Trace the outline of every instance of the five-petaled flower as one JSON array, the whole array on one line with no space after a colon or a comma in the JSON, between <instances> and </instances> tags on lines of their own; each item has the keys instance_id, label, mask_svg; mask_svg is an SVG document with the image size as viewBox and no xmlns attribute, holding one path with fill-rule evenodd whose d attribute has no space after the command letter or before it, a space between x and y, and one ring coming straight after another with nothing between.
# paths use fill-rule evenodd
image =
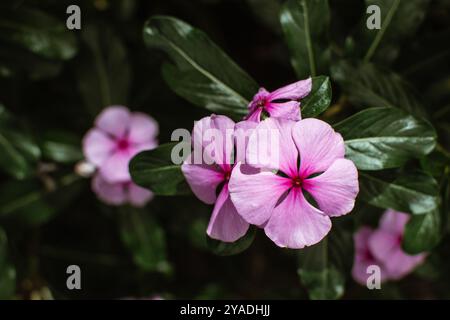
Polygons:
<instances>
[{"instance_id":1,"label":"five-petaled flower","mask_svg":"<svg viewBox=\"0 0 450 320\"><path fill-rule=\"evenodd\" d=\"M245 120L260 122L263 114L265 114L271 117L287 119L297 121L301 119L300 104L298 100L303 98L309 94L311 90L312 82L311 78L299 81L278 89L272 92L268 92L265 88L260 88L249 105L249 112Z\"/></svg>"},{"instance_id":2,"label":"five-petaled flower","mask_svg":"<svg viewBox=\"0 0 450 320\"><path fill-rule=\"evenodd\" d=\"M352 271L353 278L360 284L365 285L368 277L367 268L371 265L375 265L379 267L381 272L381 281L392 280L397 280L405 276L425 260L426 253L414 255L410 255L404 252L402 248L402 242L405 226L410 217L408 214L399 212L392 210L387 210L380 220L378 228L374 230L366 226L360 228L354 236L355 246L355 254L354 263Z\"/></svg>"},{"instance_id":3,"label":"five-petaled flower","mask_svg":"<svg viewBox=\"0 0 450 320\"><path fill-rule=\"evenodd\" d=\"M181 168L184 175L190 187L195 195L202 201L208 204L214 204L214 208L207 229L207 234L212 238L227 242L232 242L242 237L247 232L249 225L237 212L235 207L231 201L229 194L229 180L234 166L232 156L234 150L235 140L235 128L240 126L244 127L253 125L248 122L243 122L236 124L226 116L214 115L210 115L212 116L203 118L195 123L192 136L194 148L194 152L186 159ZM201 156L203 163L196 163L195 158L195 151L201 151ZM211 134L215 132L219 134L214 139ZM213 151L209 153L206 152L208 149Z\"/></svg>"},{"instance_id":4,"label":"five-petaled flower","mask_svg":"<svg viewBox=\"0 0 450 320\"><path fill-rule=\"evenodd\" d=\"M141 151L155 148L157 144L158 123L152 118L142 113L131 112L124 106L111 106L101 112L95 121L95 127L89 130L83 140L83 151L87 161L96 166L97 172L92 181L92 188L99 198L108 204L117 205L128 203L137 206L142 206L152 198L152 193L134 184L131 180L128 165L132 157Z\"/></svg>"},{"instance_id":5,"label":"five-petaled flower","mask_svg":"<svg viewBox=\"0 0 450 320\"><path fill-rule=\"evenodd\" d=\"M298 249L317 243L327 235L331 227L330 217L344 215L352 210L359 189L357 169L351 160L344 159L345 150L342 136L335 132L329 124L317 119L306 119L297 122L283 119L269 118L259 123L250 137L247 158L261 159L261 172L246 172L239 162L233 171L229 184L231 200L239 213L248 223L263 227L267 236L279 246ZM260 131L269 132L276 129L279 133L279 160L274 162L270 156L266 158L267 150L249 147L259 143L258 139ZM319 208L310 204L305 197L304 191L313 197ZM256 157L253 152L259 153Z\"/></svg>"}]
</instances>

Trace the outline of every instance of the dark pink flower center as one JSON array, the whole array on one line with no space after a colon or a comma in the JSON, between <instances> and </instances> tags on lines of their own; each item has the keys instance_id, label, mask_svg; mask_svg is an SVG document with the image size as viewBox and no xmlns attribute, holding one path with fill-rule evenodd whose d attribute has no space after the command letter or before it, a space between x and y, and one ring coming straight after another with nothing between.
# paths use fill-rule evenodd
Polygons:
<instances>
[{"instance_id":1,"label":"dark pink flower center","mask_svg":"<svg viewBox=\"0 0 450 320\"><path fill-rule=\"evenodd\" d=\"M231 171L228 171L224 172L224 178L223 178L226 182L230 180L231 175Z\"/></svg>"},{"instance_id":2,"label":"dark pink flower center","mask_svg":"<svg viewBox=\"0 0 450 320\"><path fill-rule=\"evenodd\" d=\"M120 150L125 150L129 148L130 144L128 140L129 139L125 139L123 138L117 141L117 148Z\"/></svg>"},{"instance_id":3,"label":"dark pink flower center","mask_svg":"<svg viewBox=\"0 0 450 320\"><path fill-rule=\"evenodd\" d=\"M267 100L266 98L262 98L260 99L256 102L256 106L260 108L264 108L267 104Z\"/></svg>"},{"instance_id":4,"label":"dark pink flower center","mask_svg":"<svg viewBox=\"0 0 450 320\"><path fill-rule=\"evenodd\" d=\"M296 178L292 178L292 186L294 187L298 187L300 188L302 184L302 178L298 177L294 177Z\"/></svg>"}]
</instances>

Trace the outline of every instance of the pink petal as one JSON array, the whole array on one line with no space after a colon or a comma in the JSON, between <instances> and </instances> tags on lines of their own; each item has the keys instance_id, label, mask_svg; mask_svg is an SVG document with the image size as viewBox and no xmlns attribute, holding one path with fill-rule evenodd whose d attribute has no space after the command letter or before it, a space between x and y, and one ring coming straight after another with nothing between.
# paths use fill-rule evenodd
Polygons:
<instances>
[{"instance_id":1,"label":"pink petal","mask_svg":"<svg viewBox=\"0 0 450 320\"><path fill-rule=\"evenodd\" d=\"M97 117L95 121L96 127L113 136L117 138L123 138L127 132L130 124L130 114L129 110L125 107L121 106L112 106L103 110Z\"/></svg>"},{"instance_id":2,"label":"pink petal","mask_svg":"<svg viewBox=\"0 0 450 320\"><path fill-rule=\"evenodd\" d=\"M249 111L249 113L245 118L246 120L251 121L258 123L261 121L261 116L263 109L264 108L256 107Z\"/></svg>"},{"instance_id":3,"label":"pink petal","mask_svg":"<svg viewBox=\"0 0 450 320\"><path fill-rule=\"evenodd\" d=\"M381 229L376 229L373 233L370 238L368 244L370 251L375 258L380 261L384 263L389 260L391 256L400 246L401 242L399 237L391 233Z\"/></svg>"},{"instance_id":4,"label":"pink petal","mask_svg":"<svg viewBox=\"0 0 450 320\"><path fill-rule=\"evenodd\" d=\"M130 117L129 132L128 137L131 143L136 144L147 144L149 143L156 144L156 137L158 133L158 123L151 117L143 113L137 112L133 112Z\"/></svg>"},{"instance_id":5,"label":"pink petal","mask_svg":"<svg viewBox=\"0 0 450 320\"><path fill-rule=\"evenodd\" d=\"M96 174L91 181L91 185L92 189L96 194L98 198L107 204L112 205L121 205L127 202L124 184L122 183L110 183L103 178L100 174Z\"/></svg>"},{"instance_id":6,"label":"pink petal","mask_svg":"<svg viewBox=\"0 0 450 320\"><path fill-rule=\"evenodd\" d=\"M284 173L290 176L296 175L297 167L298 152L293 141L291 132L295 122L290 120L272 118L268 118L261 122L255 129L249 140L246 157L246 163L259 168L264 168L272 170L280 170Z\"/></svg>"},{"instance_id":7,"label":"pink petal","mask_svg":"<svg viewBox=\"0 0 450 320\"><path fill-rule=\"evenodd\" d=\"M396 234L400 236L401 235L403 235L405 226L411 217L407 214L390 209L385 211L385 212L381 218L379 224L382 229Z\"/></svg>"},{"instance_id":8,"label":"pink petal","mask_svg":"<svg viewBox=\"0 0 450 320\"><path fill-rule=\"evenodd\" d=\"M270 99L271 101L279 99L283 99L296 100L301 99L309 94L312 86L312 82L311 78L307 78L309 79L302 80L283 87L278 89L270 94Z\"/></svg>"},{"instance_id":9,"label":"pink petal","mask_svg":"<svg viewBox=\"0 0 450 320\"><path fill-rule=\"evenodd\" d=\"M113 153L116 147L115 141L101 131L94 128L89 130L83 139L83 151L84 155L88 161L97 166L101 166Z\"/></svg>"},{"instance_id":10,"label":"pink petal","mask_svg":"<svg viewBox=\"0 0 450 320\"><path fill-rule=\"evenodd\" d=\"M258 123L251 121L246 120L236 123L235 128L234 135L235 143L235 148L236 150L234 163L245 162L245 156L248 143L250 137L256 127Z\"/></svg>"},{"instance_id":11,"label":"pink petal","mask_svg":"<svg viewBox=\"0 0 450 320\"><path fill-rule=\"evenodd\" d=\"M411 272L426 259L426 254L420 254L412 256L413 255L408 255L401 250L401 247L396 248L385 262L385 265L391 279L397 280L402 278Z\"/></svg>"},{"instance_id":12,"label":"pink petal","mask_svg":"<svg viewBox=\"0 0 450 320\"><path fill-rule=\"evenodd\" d=\"M324 173L316 177L309 179L305 179L303 182L303 188L311 194L318 204L320 209L329 216L340 216L348 213L353 209L359 189L358 176L358 172L352 161L345 159L336 159L333 163Z\"/></svg>"},{"instance_id":13,"label":"pink petal","mask_svg":"<svg viewBox=\"0 0 450 320\"><path fill-rule=\"evenodd\" d=\"M229 184L230 196L239 214L249 223L257 225L262 225L269 219L275 206L282 195L288 190L291 185L290 179L278 176L271 172L251 172L251 173L244 171L249 167L238 163L233 169Z\"/></svg>"},{"instance_id":14,"label":"pink petal","mask_svg":"<svg viewBox=\"0 0 450 320\"><path fill-rule=\"evenodd\" d=\"M186 180L194 194L202 201L208 204L213 204L216 200L216 190L219 184L224 181L224 175L217 166L209 165L204 164L200 165L189 164L192 163L192 157L189 157L184 163L181 167L181 169L186 179Z\"/></svg>"},{"instance_id":15,"label":"pink petal","mask_svg":"<svg viewBox=\"0 0 450 320\"><path fill-rule=\"evenodd\" d=\"M129 168L128 166L129 162L133 155L128 152L117 151L107 160L105 161L99 169L101 174L103 175L104 179L111 183L120 182L124 182L132 180L129 173Z\"/></svg>"},{"instance_id":16,"label":"pink petal","mask_svg":"<svg viewBox=\"0 0 450 320\"><path fill-rule=\"evenodd\" d=\"M286 197L274 210L265 228L266 235L279 246L295 249L299 249L316 244L320 241L327 235L331 228L331 222L330 218L317 209L310 205L304 197L302 193L298 188L293 188Z\"/></svg>"},{"instance_id":17,"label":"pink petal","mask_svg":"<svg viewBox=\"0 0 450 320\"><path fill-rule=\"evenodd\" d=\"M150 142L138 144L139 145L134 145L129 151L132 156L133 156L140 152L154 149L155 148L158 146L158 142L156 140Z\"/></svg>"},{"instance_id":18,"label":"pink petal","mask_svg":"<svg viewBox=\"0 0 450 320\"><path fill-rule=\"evenodd\" d=\"M365 226L363 226L354 234L353 239L354 237L355 249L355 254L357 253L359 254L364 253L369 249L368 246L368 242L373 232L373 229L369 227Z\"/></svg>"},{"instance_id":19,"label":"pink petal","mask_svg":"<svg viewBox=\"0 0 450 320\"><path fill-rule=\"evenodd\" d=\"M344 142L340 134L335 132L331 126L325 122L317 119L310 118L302 120L296 123L292 131L294 140L300 154L300 170L299 172L302 177L306 177L312 174L326 171L336 159L344 158L345 152Z\"/></svg>"},{"instance_id":20,"label":"pink petal","mask_svg":"<svg viewBox=\"0 0 450 320\"><path fill-rule=\"evenodd\" d=\"M300 102L294 101L287 101L289 102L279 103L270 103L268 107L266 107L267 112L269 113L271 117L278 118L287 119L295 121L297 121L301 120L300 106Z\"/></svg>"},{"instance_id":21,"label":"pink petal","mask_svg":"<svg viewBox=\"0 0 450 320\"><path fill-rule=\"evenodd\" d=\"M131 181L128 187L128 197L129 203L136 207L142 207L146 205L152 198L153 200L154 195L151 191L143 188L137 185L132 182Z\"/></svg>"},{"instance_id":22,"label":"pink petal","mask_svg":"<svg viewBox=\"0 0 450 320\"><path fill-rule=\"evenodd\" d=\"M227 183L225 184L218 197L207 229L207 233L211 238L227 242L233 242L245 235L250 225L237 213L236 209L230 199Z\"/></svg>"}]
</instances>

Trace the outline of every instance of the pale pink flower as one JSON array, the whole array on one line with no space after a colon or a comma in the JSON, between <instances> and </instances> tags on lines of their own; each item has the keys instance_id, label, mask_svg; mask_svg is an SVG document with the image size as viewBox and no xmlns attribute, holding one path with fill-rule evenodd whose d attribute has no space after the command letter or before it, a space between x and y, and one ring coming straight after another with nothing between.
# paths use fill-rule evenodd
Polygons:
<instances>
[{"instance_id":1,"label":"pale pink flower","mask_svg":"<svg viewBox=\"0 0 450 320\"><path fill-rule=\"evenodd\" d=\"M252 145L252 138L257 137L259 131L269 132L276 129L279 133L279 161L271 163L272 158L262 159L261 172L246 172L241 164L237 164L231 175L229 186L232 202L241 216L249 223L263 227L267 236L279 246L298 249L315 244L324 238L331 229L331 217L347 214L353 208L356 196L359 190L357 170L353 162L344 158L345 151L343 139L330 125L318 119L307 119L296 122L277 118L269 118L258 124L250 139L249 145ZM307 201L304 195L304 191L308 192L317 203L319 208L316 208ZM248 148L246 157L252 157L252 148ZM258 156L264 156L265 151Z\"/></svg>"},{"instance_id":2,"label":"pale pink flower","mask_svg":"<svg viewBox=\"0 0 450 320\"><path fill-rule=\"evenodd\" d=\"M268 92L265 88L260 88L257 94L253 98L249 105L249 113L246 118L247 120L259 122L261 121L261 117L264 112L271 117L287 119L297 121L301 119L300 106L300 102L298 100L303 98L309 94L311 90L312 82L311 78L299 81L278 89L272 92Z\"/></svg>"},{"instance_id":3,"label":"pale pink flower","mask_svg":"<svg viewBox=\"0 0 450 320\"><path fill-rule=\"evenodd\" d=\"M154 119L145 114L137 112L130 112L126 107L120 106L111 106L102 111L95 121L95 127L88 131L83 140L83 151L85 156L88 161L96 166L104 179L110 183L123 182L127 182L131 180L128 167L129 162L133 156L141 151L155 148L157 145L158 124Z\"/></svg>"},{"instance_id":4,"label":"pale pink flower","mask_svg":"<svg viewBox=\"0 0 450 320\"><path fill-rule=\"evenodd\" d=\"M193 154L185 160L181 168L186 180L194 194L202 201L207 204L214 204L214 208L207 229L207 234L212 238L227 242L233 242L245 235L250 225L237 213L236 209L230 199L228 188L229 180L233 167L233 162L232 157L234 145L234 130L236 125L232 120L225 116L215 115L211 115L200 120L195 123L192 136L194 148L194 152L199 150L203 153L206 148L213 148L215 151L206 162L212 164L198 164L194 161L195 155ZM209 139L207 133L212 130L216 130L222 138L218 140ZM240 124L245 127L245 123Z\"/></svg>"}]
</instances>

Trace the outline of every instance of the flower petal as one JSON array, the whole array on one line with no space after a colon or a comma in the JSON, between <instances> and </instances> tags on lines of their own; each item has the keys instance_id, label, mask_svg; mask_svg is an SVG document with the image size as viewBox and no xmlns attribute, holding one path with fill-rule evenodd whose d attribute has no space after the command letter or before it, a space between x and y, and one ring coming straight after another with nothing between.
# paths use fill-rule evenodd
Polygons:
<instances>
[{"instance_id":1,"label":"flower petal","mask_svg":"<svg viewBox=\"0 0 450 320\"><path fill-rule=\"evenodd\" d=\"M234 163L245 162L245 156L248 143L250 137L254 130L259 123L247 120L236 123L234 132L235 148L236 151L235 156Z\"/></svg>"},{"instance_id":2,"label":"flower petal","mask_svg":"<svg viewBox=\"0 0 450 320\"><path fill-rule=\"evenodd\" d=\"M246 154L246 163L255 167L273 170L280 170L290 176L296 175L297 167L298 152L293 141L291 131L295 123L294 121L284 119L268 118L261 122L255 129L250 137Z\"/></svg>"},{"instance_id":3,"label":"flower petal","mask_svg":"<svg viewBox=\"0 0 450 320\"><path fill-rule=\"evenodd\" d=\"M335 132L331 126L325 122L317 119L308 118L297 122L292 130L293 138L300 154L300 175L305 178L312 174L326 171L336 159L344 158L345 152L344 142L341 135Z\"/></svg>"},{"instance_id":4,"label":"flower petal","mask_svg":"<svg viewBox=\"0 0 450 320\"><path fill-rule=\"evenodd\" d=\"M94 128L89 130L83 139L83 151L84 155L89 162L97 166L101 166L113 153L116 147L116 142L100 130Z\"/></svg>"},{"instance_id":5,"label":"flower petal","mask_svg":"<svg viewBox=\"0 0 450 320\"><path fill-rule=\"evenodd\" d=\"M98 172L92 179L91 184L92 190L96 193L97 197L105 203L111 205L121 205L126 203L127 199L125 191L124 183L110 183L103 178Z\"/></svg>"},{"instance_id":6,"label":"flower petal","mask_svg":"<svg viewBox=\"0 0 450 320\"><path fill-rule=\"evenodd\" d=\"M136 207L142 207L146 205L152 198L153 200L154 195L151 191L141 187L137 185L132 182L131 181L128 187L128 197L129 203Z\"/></svg>"},{"instance_id":7,"label":"flower petal","mask_svg":"<svg viewBox=\"0 0 450 320\"><path fill-rule=\"evenodd\" d=\"M336 159L333 163L324 173L316 177L309 179L305 179L303 182L303 188L311 194L318 204L320 209L329 216L339 216L349 213L354 207L356 196L359 190L358 172L352 161L345 159Z\"/></svg>"},{"instance_id":8,"label":"flower petal","mask_svg":"<svg viewBox=\"0 0 450 320\"><path fill-rule=\"evenodd\" d=\"M250 225L237 213L236 209L230 199L227 183L225 184L218 197L207 229L207 233L211 238L227 242L233 242L245 235Z\"/></svg>"},{"instance_id":9,"label":"flower petal","mask_svg":"<svg viewBox=\"0 0 450 320\"><path fill-rule=\"evenodd\" d=\"M139 144L156 143L156 137L159 131L158 127L158 123L151 117L143 113L135 112L131 113L130 120L128 138L132 144Z\"/></svg>"},{"instance_id":10,"label":"flower petal","mask_svg":"<svg viewBox=\"0 0 450 320\"><path fill-rule=\"evenodd\" d=\"M249 172L249 166L238 163L233 169L229 184L230 196L239 214L248 222L259 226L265 223L270 217L275 206L283 194L288 190L291 185L290 179L278 176L273 173L268 171L264 172Z\"/></svg>"},{"instance_id":11,"label":"flower petal","mask_svg":"<svg viewBox=\"0 0 450 320\"><path fill-rule=\"evenodd\" d=\"M263 108L256 107L252 109L251 109L248 114L245 118L245 120L250 121L252 121L258 123L261 121L261 116L263 109Z\"/></svg>"},{"instance_id":12,"label":"flower petal","mask_svg":"<svg viewBox=\"0 0 450 320\"><path fill-rule=\"evenodd\" d=\"M327 235L331 228L331 222L330 218L317 209L310 205L304 197L299 188L293 188L286 197L274 210L265 228L266 235L279 246L295 249L299 249L316 244L320 241Z\"/></svg>"},{"instance_id":13,"label":"flower petal","mask_svg":"<svg viewBox=\"0 0 450 320\"><path fill-rule=\"evenodd\" d=\"M306 96L310 93L312 85L312 81L310 77L309 79L302 80L280 88L273 92L269 96L271 101L279 99L283 99L296 100L300 99Z\"/></svg>"},{"instance_id":14,"label":"flower petal","mask_svg":"<svg viewBox=\"0 0 450 320\"><path fill-rule=\"evenodd\" d=\"M384 230L394 233L398 235L403 235L405 226L411 217L407 214L390 209L386 210L380 220L379 227L383 229Z\"/></svg>"},{"instance_id":15,"label":"flower petal","mask_svg":"<svg viewBox=\"0 0 450 320\"><path fill-rule=\"evenodd\" d=\"M401 250L400 246L393 251L389 257L385 262L386 269L391 279L397 280L402 278L412 271L420 264L425 260L427 254L420 254L412 256L413 255L408 255Z\"/></svg>"},{"instance_id":16,"label":"flower petal","mask_svg":"<svg viewBox=\"0 0 450 320\"><path fill-rule=\"evenodd\" d=\"M222 172L218 168L213 165L208 165L202 164L200 165L192 164L192 157L188 157L185 161L181 168L186 180L194 194L202 201L208 204L213 204L216 200L216 190L219 184L224 181L224 176Z\"/></svg>"},{"instance_id":17,"label":"flower petal","mask_svg":"<svg viewBox=\"0 0 450 320\"><path fill-rule=\"evenodd\" d=\"M123 152L117 151L106 160L99 169L101 174L103 175L104 179L111 183L119 182L123 182L130 181L131 179L128 165L130 160L132 156L129 152Z\"/></svg>"},{"instance_id":18,"label":"flower petal","mask_svg":"<svg viewBox=\"0 0 450 320\"><path fill-rule=\"evenodd\" d=\"M129 110L125 107L121 106L110 106L102 111L96 118L95 123L96 127L113 136L117 138L123 138L127 132L129 128L130 122L130 114Z\"/></svg>"},{"instance_id":19,"label":"flower petal","mask_svg":"<svg viewBox=\"0 0 450 320\"><path fill-rule=\"evenodd\" d=\"M373 232L370 238L368 243L371 254L378 260L384 263L387 261L400 245L400 241L399 237L392 233L386 231L382 229L378 229Z\"/></svg>"},{"instance_id":20,"label":"flower petal","mask_svg":"<svg viewBox=\"0 0 450 320\"><path fill-rule=\"evenodd\" d=\"M287 101L289 102L279 103L270 103L266 108L267 112L269 113L271 117L278 118L287 119L295 121L297 121L301 120L300 106L300 102L294 101Z\"/></svg>"}]
</instances>

